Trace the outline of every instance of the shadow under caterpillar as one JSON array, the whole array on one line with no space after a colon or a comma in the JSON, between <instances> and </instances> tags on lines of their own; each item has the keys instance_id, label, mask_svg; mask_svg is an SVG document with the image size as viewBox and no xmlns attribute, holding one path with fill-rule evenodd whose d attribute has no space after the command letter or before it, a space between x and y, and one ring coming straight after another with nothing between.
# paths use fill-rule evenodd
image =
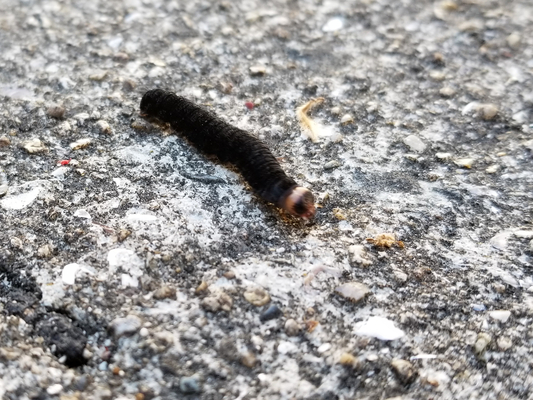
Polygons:
<instances>
[{"instance_id":1,"label":"shadow under caterpillar","mask_svg":"<svg viewBox=\"0 0 533 400\"><path fill-rule=\"evenodd\" d=\"M293 215L306 219L312 219L315 214L315 206L314 197L308 189L297 185L293 179L287 176L274 156L264 143L245 131L227 123L212 113L184 98L173 93L160 89L155 89L147 92L143 95L140 106L141 116L154 119L170 125L172 129L180 133L201 152L207 155L214 155L223 163L230 163L236 167L248 183L263 199L276 205Z\"/></svg>"}]
</instances>

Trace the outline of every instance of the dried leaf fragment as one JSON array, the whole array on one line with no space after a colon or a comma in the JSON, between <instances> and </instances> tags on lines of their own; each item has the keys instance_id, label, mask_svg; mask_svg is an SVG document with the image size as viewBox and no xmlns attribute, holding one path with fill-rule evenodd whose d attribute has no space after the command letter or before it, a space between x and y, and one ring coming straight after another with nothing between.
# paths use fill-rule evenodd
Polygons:
<instances>
[{"instance_id":1,"label":"dried leaf fragment","mask_svg":"<svg viewBox=\"0 0 533 400\"><path fill-rule=\"evenodd\" d=\"M379 234L374 238L367 238L366 241L373 244L377 247L384 247L389 248L395 245L400 248L404 248L405 246L403 242L401 241L396 240L396 238L394 234L388 233L381 233L383 234Z\"/></svg>"},{"instance_id":2,"label":"dried leaf fragment","mask_svg":"<svg viewBox=\"0 0 533 400\"><path fill-rule=\"evenodd\" d=\"M315 107L323 103L324 98L320 97L319 98L313 99L301 106L296 109L297 117L302 127L304 133L310 138L312 142L316 143L318 140L318 135L319 129L317 125L307 114L309 112Z\"/></svg>"},{"instance_id":3,"label":"dried leaf fragment","mask_svg":"<svg viewBox=\"0 0 533 400\"><path fill-rule=\"evenodd\" d=\"M87 138L82 138L84 139L80 139L70 144L70 146L72 150L76 150L85 148L91 144L91 139Z\"/></svg>"},{"instance_id":4,"label":"dried leaf fragment","mask_svg":"<svg viewBox=\"0 0 533 400\"><path fill-rule=\"evenodd\" d=\"M28 153L32 154L37 153L44 152L48 151L44 144L40 139L34 138L23 143L23 147Z\"/></svg>"}]
</instances>

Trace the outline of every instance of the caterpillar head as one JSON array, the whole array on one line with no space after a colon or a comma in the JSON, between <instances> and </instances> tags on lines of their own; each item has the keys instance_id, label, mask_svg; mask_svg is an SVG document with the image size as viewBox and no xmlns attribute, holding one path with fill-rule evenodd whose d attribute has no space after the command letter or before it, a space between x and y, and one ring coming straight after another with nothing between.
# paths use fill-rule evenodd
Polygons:
<instances>
[{"instance_id":1,"label":"caterpillar head","mask_svg":"<svg viewBox=\"0 0 533 400\"><path fill-rule=\"evenodd\" d=\"M306 188L297 186L291 189L290 193L286 196L281 205L281 207L293 215L299 217L303 218L308 220L313 218L316 212L315 205L314 197L310 190Z\"/></svg>"},{"instance_id":2,"label":"caterpillar head","mask_svg":"<svg viewBox=\"0 0 533 400\"><path fill-rule=\"evenodd\" d=\"M158 103L169 93L161 89L154 89L146 92L143 96L141 100L140 108L140 112L141 116L146 117L155 117L159 108Z\"/></svg>"}]
</instances>

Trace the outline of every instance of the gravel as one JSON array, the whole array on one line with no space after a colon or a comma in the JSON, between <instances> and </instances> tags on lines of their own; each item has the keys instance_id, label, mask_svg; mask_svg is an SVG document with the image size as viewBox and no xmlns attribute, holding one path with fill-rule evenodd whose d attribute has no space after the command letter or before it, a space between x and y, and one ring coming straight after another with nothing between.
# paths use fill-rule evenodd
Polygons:
<instances>
[{"instance_id":1,"label":"gravel","mask_svg":"<svg viewBox=\"0 0 533 400\"><path fill-rule=\"evenodd\" d=\"M533 6L530 0L449 1L312 1L232 2L3 0L0 4L0 354L0 399L349 399L354 398L529 399L532 391L533 313ZM235 171L204 157L168 129L146 122L137 114L143 92L157 87L173 90L210 109L229 122L260 136L294 179L314 192L319 204L314 222L296 221L254 195ZM319 97L325 100L308 114L320 129L316 144L304 136L295 109ZM355 302L334 292L352 281L364 286L364 300ZM261 287L260 300L246 300L245 292ZM391 237L388 247L377 239Z\"/></svg>"}]
</instances>

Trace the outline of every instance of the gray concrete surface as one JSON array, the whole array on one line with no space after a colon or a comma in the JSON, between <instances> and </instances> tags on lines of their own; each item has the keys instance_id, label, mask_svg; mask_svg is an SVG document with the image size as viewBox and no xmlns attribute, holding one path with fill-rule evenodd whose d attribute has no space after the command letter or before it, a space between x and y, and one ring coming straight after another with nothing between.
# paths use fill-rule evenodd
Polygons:
<instances>
[{"instance_id":1,"label":"gray concrete surface","mask_svg":"<svg viewBox=\"0 0 533 400\"><path fill-rule=\"evenodd\" d=\"M451 399L532 399L533 297L533 166L533 5L529 0L401 1L382 0L348 1L62 1L0 0L0 396L4 399ZM315 192L320 208L313 224L295 220L254 196L234 170L201 156L178 136L142 121L137 112L143 91L157 87L173 90L209 108L228 121L263 138L291 176ZM319 125L319 141L313 144L302 131L294 110L316 96L325 101L310 114ZM382 246L383 234L391 234L390 247Z\"/></svg>"}]
</instances>

